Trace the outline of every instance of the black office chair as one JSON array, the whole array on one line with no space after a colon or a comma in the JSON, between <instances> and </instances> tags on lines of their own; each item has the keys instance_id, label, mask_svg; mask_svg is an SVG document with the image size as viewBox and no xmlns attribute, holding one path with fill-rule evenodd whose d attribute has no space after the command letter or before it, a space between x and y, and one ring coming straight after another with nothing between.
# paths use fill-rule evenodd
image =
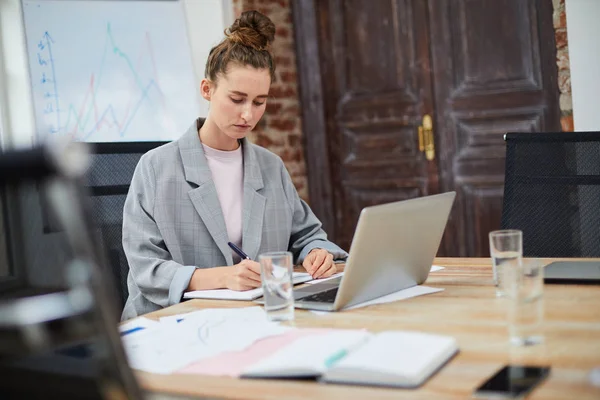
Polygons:
<instances>
[{"instance_id":1,"label":"black office chair","mask_svg":"<svg viewBox=\"0 0 600 400\"><path fill-rule=\"evenodd\" d=\"M124 204L135 168L142 155L148 151L169 142L113 142L109 143L92 143L92 161L86 175L86 184L89 188L92 205L92 216L97 227L99 227L102 244L105 248L116 286L119 290L121 306L124 306L128 296L127 277L129 269L122 245L122 225Z\"/></svg>"},{"instance_id":2,"label":"black office chair","mask_svg":"<svg viewBox=\"0 0 600 400\"><path fill-rule=\"evenodd\" d=\"M600 132L562 132L560 133L509 133L505 136L506 146L506 160L504 198L502 217L502 228L507 229L519 229L523 231L523 254L527 257L600 257Z\"/></svg>"}]
</instances>

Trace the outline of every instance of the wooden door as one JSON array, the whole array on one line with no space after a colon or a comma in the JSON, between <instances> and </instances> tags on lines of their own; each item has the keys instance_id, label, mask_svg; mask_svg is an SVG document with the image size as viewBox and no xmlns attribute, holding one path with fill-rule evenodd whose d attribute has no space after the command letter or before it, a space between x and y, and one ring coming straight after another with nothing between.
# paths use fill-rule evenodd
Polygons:
<instances>
[{"instance_id":1,"label":"wooden door","mask_svg":"<svg viewBox=\"0 0 600 400\"><path fill-rule=\"evenodd\" d=\"M499 227L504 165L503 133L510 131L558 129L557 93L556 72L552 58L554 44L550 0L381 0L296 0L293 5L311 207L322 221L331 239L348 249L361 207L456 189L458 196L438 255L457 256L487 255L484 239L488 231ZM435 158L429 161L418 147L418 127L426 113L433 116L436 147Z\"/></svg>"},{"instance_id":2,"label":"wooden door","mask_svg":"<svg viewBox=\"0 0 600 400\"><path fill-rule=\"evenodd\" d=\"M366 206L416 197L438 192L437 167L435 162L428 162L418 148L417 130L423 115L433 111L433 94L431 89L430 64L426 3L420 0L376 1L352 0L332 0L309 3L301 1L295 3L296 24L307 24L311 12L315 12L314 31L316 36L305 36L305 28L297 31L298 40L305 41L298 47L311 50L297 56L307 64L301 72L301 90L305 106L311 110L304 114L305 132L309 132L307 147L311 205L321 219L328 234L345 249L349 247L360 210ZM316 123L313 113L317 113L323 109L322 119ZM320 74L321 81L318 87L313 83ZM312 46L316 40L320 49Z\"/></svg>"},{"instance_id":3,"label":"wooden door","mask_svg":"<svg viewBox=\"0 0 600 400\"><path fill-rule=\"evenodd\" d=\"M435 118L437 154L440 162L440 190L457 190L457 197L442 246L443 254L455 256L489 256L488 232L500 227L503 195L505 145L503 137L506 132L560 131L556 57L552 19L552 5L550 0L429 0L429 9L433 80L435 96Z\"/></svg>"}]
</instances>

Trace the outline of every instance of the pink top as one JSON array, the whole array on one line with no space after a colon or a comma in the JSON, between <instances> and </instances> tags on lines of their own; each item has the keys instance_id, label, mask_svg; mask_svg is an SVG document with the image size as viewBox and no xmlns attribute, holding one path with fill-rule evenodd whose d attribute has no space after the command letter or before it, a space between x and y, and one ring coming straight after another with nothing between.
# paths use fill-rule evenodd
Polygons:
<instances>
[{"instance_id":1,"label":"pink top","mask_svg":"<svg viewBox=\"0 0 600 400\"><path fill-rule=\"evenodd\" d=\"M243 156L241 144L236 150L230 151L217 150L202 144L209 168L210 168L215 186L225 221L229 241L242 248L242 218L243 196ZM238 255L232 252L234 264L238 263L242 260Z\"/></svg>"}]
</instances>

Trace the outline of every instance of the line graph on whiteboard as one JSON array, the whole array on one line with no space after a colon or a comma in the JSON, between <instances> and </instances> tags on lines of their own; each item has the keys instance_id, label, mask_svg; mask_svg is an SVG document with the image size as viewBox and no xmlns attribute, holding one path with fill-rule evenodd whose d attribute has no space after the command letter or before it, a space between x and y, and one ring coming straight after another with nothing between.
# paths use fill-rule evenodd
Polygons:
<instances>
[{"instance_id":1,"label":"line graph on whiteboard","mask_svg":"<svg viewBox=\"0 0 600 400\"><path fill-rule=\"evenodd\" d=\"M104 2L24 1L27 42L38 140L51 135L67 135L78 140L94 142L156 140L170 140L178 138L198 115L199 108L190 52L181 7L177 2L118 2L120 7Z\"/></svg>"}]
</instances>

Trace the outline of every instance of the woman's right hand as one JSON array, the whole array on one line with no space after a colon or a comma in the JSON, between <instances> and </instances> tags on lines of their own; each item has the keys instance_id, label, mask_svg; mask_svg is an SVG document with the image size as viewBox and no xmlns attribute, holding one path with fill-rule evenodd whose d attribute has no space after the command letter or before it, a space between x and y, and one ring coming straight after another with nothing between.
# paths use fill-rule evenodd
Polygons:
<instances>
[{"instance_id":1,"label":"woman's right hand","mask_svg":"<svg viewBox=\"0 0 600 400\"><path fill-rule=\"evenodd\" d=\"M258 262L246 259L235 265L231 266L226 277L226 287L231 290L242 291L253 289L261 286L260 265Z\"/></svg>"}]
</instances>

